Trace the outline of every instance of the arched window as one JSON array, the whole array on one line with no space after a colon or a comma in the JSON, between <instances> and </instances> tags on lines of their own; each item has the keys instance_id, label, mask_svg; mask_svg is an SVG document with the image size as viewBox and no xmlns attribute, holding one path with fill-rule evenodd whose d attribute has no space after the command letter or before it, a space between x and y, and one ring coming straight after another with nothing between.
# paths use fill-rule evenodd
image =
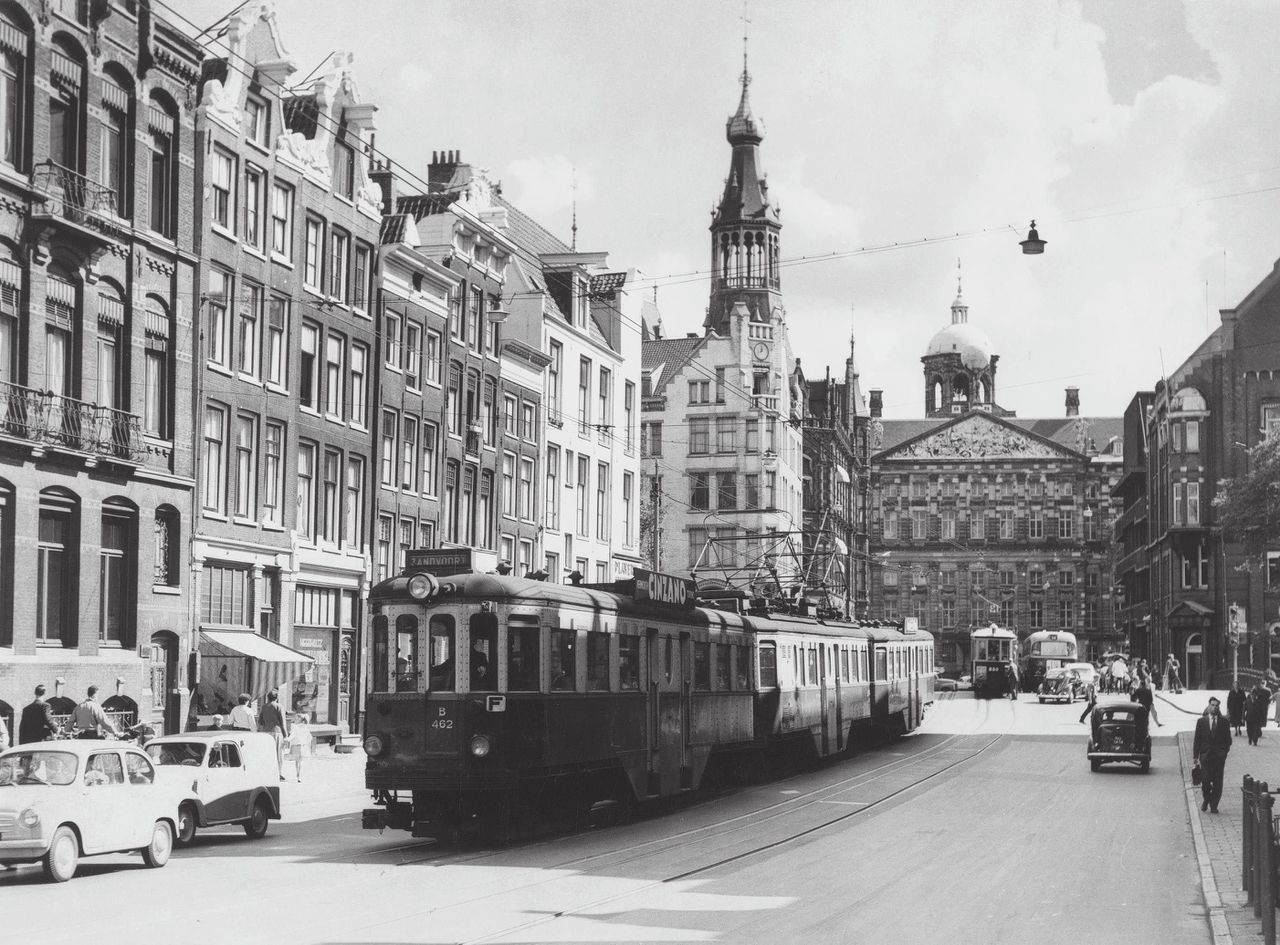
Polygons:
<instances>
[{"instance_id":1,"label":"arched window","mask_svg":"<svg viewBox=\"0 0 1280 945\"><path fill-rule=\"evenodd\" d=\"M959 374L954 377L952 381L952 397L953 401L968 401L970 397L970 387L968 375Z\"/></svg>"},{"instance_id":2,"label":"arched window","mask_svg":"<svg viewBox=\"0 0 1280 945\"><path fill-rule=\"evenodd\" d=\"M22 283L22 270L12 249L8 244L0 243L0 403L7 405L15 393L8 386L19 382L18 368L19 324L21 313Z\"/></svg>"},{"instance_id":3,"label":"arched window","mask_svg":"<svg viewBox=\"0 0 1280 945\"><path fill-rule=\"evenodd\" d=\"M46 489L40 495L37 547L36 642L72 646L76 644L75 633L77 622L77 592L79 580L79 503L76 496L61 489Z\"/></svg>"},{"instance_id":4,"label":"arched window","mask_svg":"<svg viewBox=\"0 0 1280 945\"><path fill-rule=\"evenodd\" d=\"M98 283L97 374L97 382L95 404L119 410L123 405L122 400L125 348L122 344L122 335L125 319L125 308L120 289L106 280Z\"/></svg>"},{"instance_id":5,"label":"arched window","mask_svg":"<svg viewBox=\"0 0 1280 945\"><path fill-rule=\"evenodd\" d=\"M181 519L177 509L169 505L163 505L156 508L153 531L153 584L157 586L178 587L180 583L180 569L179 560Z\"/></svg>"},{"instance_id":6,"label":"arched window","mask_svg":"<svg viewBox=\"0 0 1280 945\"><path fill-rule=\"evenodd\" d=\"M20 171L26 170L27 138L29 125L27 91L31 58L31 27L15 13L4 10L0 12L0 162Z\"/></svg>"},{"instance_id":7,"label":"arched window","mask_svg":"<svg viewBox=\"0 0 1280 945\"><path fill-rule=\"evenodd\" d=\"M55 36L50 50L51 62L48 91L48 115L49 131L48 148L49 160L60 168L65 179L59 179L66 200L74 203L77 196L82 204L86 193L73 177L83 173L84 148L83 143L83 122L84 90L86 71L84 53L64 35ZM66 177L68 171L72 176Z\"/></svg>"},{"instance_id":8,"label":"arched window","mask_svg":"<svg viewBox=\"0 0 1280 945\"><path fill-rule=\"evenodd\" d=\"M124 499L111 499L103 503L99 557L99 643L133 647L134 612L134 576L136 572L136 509Z\"/></svg>"},{"instance_id":9,"label":"arched window","mask_svg":"<svg viewBox=\"0 0 1280 945\"><path fill-rule=\"evenodd\" d=\"M171 329L169 313L165 301L153 295L146 297L145 313L143 430L148 435L164 439L171 439L170 350Z\"/></svg>"},{"instance_id":10,"label":"arched window","mask_svg":"<svg viewBox=\"0 0 1280 945\"><path fill-rule=\"evenodd\" d=\"M176 212L178 132L176 107L164 97L154 93L148 101L147 118L147 136L149 148L148 193L148 219L151 230L172 239L176 232Z\"/></svg>"},{"instance_id":11,"label":"arched window","mask_svg":"<svg viewBox=\"0 0 1280 945\"><path fill-rule=\"evenodd\" d=\"M928 407L931 412L940 410L943 397L943 389L941 379L934 378L930 386L930 399Z\"/></svg>"},{"instance_id":12,"label":"arched window","mask_svg":"<svg viewBox=\"0 0 1280 945\"><path fill-rule=\"evenodd\" d=\"M43 388L57 398L73 397L75 350L74 336L80 308L79 289L68 271L59 267L50 267L46 281L45 326L45 374ZM55 409L62 410L62 404L55 404ZM60 427L49 432L57 432Z\"/></svg>"},{"instance_id":13,"label":"arched window","mask_svg":"<svg viewBox=\"0 0 1280 945\"><path fill-rule=\"evenodd\" d=\"M131 132L133 117L133 83L127 71L113 63L104 67L101 99L99 181L105 189L104 200L97 209L111 212L123 218L131 217Z\"/></svg>"}]
</instances>

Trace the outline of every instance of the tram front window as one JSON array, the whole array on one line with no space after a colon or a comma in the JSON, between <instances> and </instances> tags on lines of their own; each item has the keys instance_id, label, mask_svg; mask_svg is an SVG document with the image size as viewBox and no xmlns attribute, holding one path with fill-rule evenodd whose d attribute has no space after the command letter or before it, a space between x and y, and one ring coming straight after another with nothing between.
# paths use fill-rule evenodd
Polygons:
<instances>
[{"instance_id":1,"label":"tram front window","mask_svg":"<svg viewBox=\"0 0 1280 945\"><path fill-rule=\"evenodd\" d=\"M554 691L572 691L576 689L575 630L552 629L550 633L550 688Z\"/></svg>"},{"instance_id":2,"label":"tram front window","mask_svg":"<svg viewBox=\"0 0 1280 945\"><path fill-rule=\"evenodd\" d=\"M395 688L397 692L409 692L416 691L418 684L418 626L417 617L412 614L402 614L396 617L396 661Z\"/></svg>"},{"instance_id":3,"label":"tram front window","mask_svg":"<svg viewBox=\"0 0 1280 945\"><path fill-rule=\"evenodd\" d=\"M429 686L432 691L453 691L455 687L455 642L453 617L445 615L436 615L430 619L430 660Z\"/></svg>"},{"instance_id":4,"label":"tram front window","mask_svg":"<svg viewBox=\"0 0 1280 945\"><path fill-rule=\"evenodd\" d=\"M496 651L496 642L498 623L496 615L489 613L484 613L471 616L469 631L470 639L469 659L470 669L470 691L496 691L497 685L496 660L492 659Z\"/></svg>"},{"instance_id":5,"label":"tram front window","mask_svg":"<svg viewBox=\"0 0 1280 945\"><path fill-rule=\"evenodd\" d=\"M540 687L539 644L539 630L536 617L511 616L509 620L507 640L508 644L507 686L508 691L538 691Z\"/></svg>"}]
</instances>

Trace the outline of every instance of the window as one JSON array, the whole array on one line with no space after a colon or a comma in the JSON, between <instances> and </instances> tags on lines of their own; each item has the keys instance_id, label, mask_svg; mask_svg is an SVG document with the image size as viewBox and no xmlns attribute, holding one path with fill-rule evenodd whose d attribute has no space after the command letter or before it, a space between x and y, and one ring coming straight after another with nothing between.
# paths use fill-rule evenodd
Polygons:
<instances>
[{"instance_id":1,"label":"window","mask_svg":"<svg viewBox=\"0 0 1280 945\"><path fill-rule=\"evenodd\" d=\"M405 322L405 338L402 361L406 385L412 389L418 389L421 385L420 369L421 365L421 326L411 322Z\"/></svg>"},{"instance_id":2,"label":"window","mask_svg":"<svg viewBox=\"0 0 1280 945\"><path fill-rule=\"evenodd\" d=\"M394 409L384 408L382 413L380 481L383 486L394 487L395 483L396 446L399 425L399 415Z\"/></svg>"},{"instance_id":3,"label":"window","mask_svg":"<svg viewBox=\"0 0 1280 945\"><path fill-rule=\"evenodd\" d=\"M5 15L0 13L0 160L12 167L22 169L26 136L26 106L27 56L30 40L26 32Z\"/></svg>"},{"instance_id":4,"label":"window","mask_svg":"<svg viewBox=\"0 0 1280 945\"><path fill-rule=\"evenodd\" d=\"M709 479L711 474L706 472L695 472L690 474L691 486L690 507L695 510L702 511L710 509Z\"/></svg>"},{"instance_id":5,"label":"window","mask_svg":"<svg viewBox=\"0 0 1280 945\"><path fill-rule=\"evenodd\" d=\"M368 382L368 348L362 344L353 342L351 346L350 359L350 377L351 381L349 418L352 423L362 427L366 425Z\"/></svg>"},{"instance_id":6,"label":"window","mask_svg":"<svg viewBox=\"0 0 1280 945\"><path fill-rule=\"evenodd\" d=\"M302 407L314 410L318 406L319 384L318 369L319 329L316 325L303 324L300 346L299 402Z\"/></svg>"},{"instance_id":7,"label":"window","mask_svg":"<svg viewBox=\"0 0 1280 945\"><path fill-rule=\"evenodd\" d=\"M1269 403L1261 405L1261 432L1264 439L1280 435L1280 403Z\"/></svg>"},{"instance_id":8,"label":"window","mask_svg":"<svg viewBox=\"0 0 1280 945\"><path fill-rule=\"evenodd\" d=\"M691 404L706 404L711 403L711 384L710 380L696 380L689 382L688 386L689 392L688 402Z\"/></svg>"},{"instance_id":9,"label":"window","mask_svg":"<svg viewBox=\"0 0 1280 945\"><path fill-rule=\"evenodd\" d=\"M1029 615L1030 627L1033 629L1044 629L1043 601L1036 599L1029 602Z\"/></svg>"},{"instance_id":10,"label":"window","mask_svg":"<svg viewBox=\"0 0 1280 945\"><path fill-rule=\"evenodd\" d=\"M181 581L180 560L181 549L180 536L180 518L177 510L170 506L162 506L156 509L153 534L153 584L159 586L178 587Z\"/></svg>"},{"instance_id":11,"label":"window","mask_svg":"<svg viewBox=\"0 0 1280 945\"><path fill-rule=\"evenodd\" d=\"M945 628L953 628L956 624L956 600L949 598L944 598L941 603L942 619L942 626Z\"/></svg>"},{"instance_id":12,"label":"window","mask_svg":"<svg viewBox=\"0 0 1280 945\"><path fill-rule=\"evenodd\" d=\"M710 422L708 418L692 418L689 423L689 454L694 455L700 455L709 453Z\"/></svg>"},{"instance_id":13,"label":"window","mask_svg":"<svg viewBox=\"0 0 1280 945\"><path fill-rule=\"evenodd\" d=\"M407 555L412 548L416 531L416 524L413 519L402 518L399 523L398 539L396 561L396 568L397 572L403 572L407 563Z\"/></svg>"},{"instance_id":14,"label":"window","mask_svg":"<svg viewBox=\"0 0 1280 945\"><path fill-rule=\"evenodd\" d=\"M630 472L623 472L623 523L624 527L623 540L623 545L628 548L635 544L634 514L634 475Z\"/></svg>"},{"instance_id":15,"label":"window","mask_svg":"<svg viewBox=\"0 0 1280 945\"><path fill-rule=\"evenodd\" d=\"M586 637L587 687L587 691L607 691L609 687L609 634L599 631L588 631Z\"/></svg>"},{"instance_id":16,"label":"window","mask_svg":"<svg viewBox=\"0 0 1280 945\"><path fill-rule=\"evenodd\" d=\"M534 404L527 402L521 402L521 427L520 436L527 441L537 443L536 409Z\"/></svg>"},{"instance_id":17,"label":"window","mask_svg":"<svg viewBox=\"0 0 1280 945\"><path fill-rule=\"evenodd\" d=\"M552 691L573 691L577 689L576 679L575 642L576 632L572 630L552 629L549 633L550 640L549 663L550 687Z\"/></svg>"},{"instance_id":18,"label":"window","mask_svg":"<svg viewBox=\"0 0 1280 945\"><path fill-rule=\"evenodd\" d=\"M533 520L533 484L535 463L531 457L521 457L519 470L518 517L523 520L529 521Z\"/></svg>"},{"instance_id":19,"label":"window","mask_svg":"<svg viewBox=\"0 0 1280 945\"><path fill-rule=\"evenodd\" d=\"M340 540L340 530L342 518L343 463L341 454L338 450L326 449L323 458L320 515L318 526L319 538L324 541L335 544Z\"/></svg>"},{"instance_id":20,"label":"window","mask_svg":"<svg viewBox=\"0 0 1280 945\"><path fill-rule=\"evenodd\" d=\"M1172 500L1173 504L1172 513L1172 524L1176 526L1184 524L1185 520L1185 485L1182 483L1174 483L1172 486Z\"/></svg>"},{"instance_id":21,"label":"window","mask_svg":"<svg viewBox=\"0 0 1280 945\"><path fill-rule=\"evenodd\" d=\"M1029 514L1028 523L1028 539L1043 539L1044 535L1043 520L1043 513L1039 510L1031 510Z\"/></svg>"},{"instance_id":22,"label":"window","mask_svg":"<svg viewBox=\"0 0 1280 945\"><path fill-rule=\"evenodd\" d=\"M442 360L441 336L439 332L427 330L426 335L425 363L426 379L429 383L439 386L441 382Z\"/></svg>"},{"instance_id":23,"label":"window","mask_svg":"<svg viewBox=\"0 0 1280 945\"><path fill-rule=\"evenodd\" d=\"M883 539L897 539L899 530L899 514L895 511L890 510L884 512L883 525Z\"/></svg>"},{"instance_id":24,"label":"window","mask_svg":"<svg viewBox=\"0 0 1280 945\"><path fill-rule=\"evenodd\" d=\"M257 419L251 414L237 414L235 420L235 516L245 519L252 518L256 512L256 457Z\"/></svg>"},{"instance_id":25,"label":"window","mask_svg":"<svg viewBox=\"0 0 1280 945\"><path fill-rule=\"evenodd\" d=\"M584 436L588 434L591 420L590 405L591 360L583 357L580 361L578 403L579 434Z\"/></svg>"},{"instance_id":26,"label":"window","mask_svg":"<svg viewBox=\"0 0 1280 945\"><path fill-rule=\"evenodd\" d=\"M928 514L926 510L920 509L912 509L910 513L910 517L912 528L912 533L910 537L914 540L919 541L927 539L928 535L927 524L928 526Z\"/></svg>"},{"instance_id":27,"label":"window","mask_svg":"<svg viewBox=\"0 0 1280 945\"><path fill-rule=\"evenodd\" d=\"M355 250L353 280L351 295L351 305L360 312L367 312L371 297L370 284L372 273L372 248L366 244L357 241Z\"/></svg>"},{"instance_id":28,"label":"window","mask_svg":"<svg viewBox=\"0 0 1280 945\"><path fill-rule=\"evenodd\" d=\"M503 403L503 432L511 436L517 436L517 423L516 419L517 403L517 397L510 395L505 395Z\"/></svg>"},{"instance_id":29,"label":"window","mask_svg":"<svg viewBox=\"0 0 1280 945\"><path fill-rule=\"evenodd\" d=\"M956 537L956 511L953 509L945 509L941 511L941 538L945 540L950 540L954 541Z\"/></svg>"},{"instance_id":30,"label":"window","mask_svg":"<svg viewBox=\"0 0 1280 945\"><path fill-rule=\"evenodd\" d=\"M607 442L608 438L612 436L612 372L604 367L600 369L598 394L599 408L597 416L597 422L599 429L599 438L601 442Z\"/></svg>"},{"instance_id":31,"label":"window","mask_svg":"<svg viewBox=\"0 0 1280 945\"><path fill-rule=\"evenodd\" d=\"M316 533L315 523L316 505L315 487L316 447L313 443L299 442L298 449L297 480L297 519L296 526L299 536L312 539Z\"/></svg>"},{"instance_id":32,"label":"window","mask_svg":"<svg viewBox=\"0 0 1280 945\"><path fill-rule=\"evenodd\" d=\"M448 383L446 408L448 423L448 432L453 435L460 436L462 431L463 421L462 386L462 366L456 362L451 362Z\"/></svg>"},{"instance_id":33,"label":"window","mask_svg":"<svg viewBox=\"0 0 1280 945\"><path fill-rule=\"evenodd\" d=\"M540 687L540 633L536 622L537 618L514 615L508 619L507 687L509 691L537 691Z\"/></svg>"},{"instance_id":34,"label":"window","mask_svg":"<svg viewBox=\"0 0 1280 945\"><path fill-rule=\"evenodd\" d=\"M510 453L505 453L502 458L502 491L501 504L503 516L514 517L515 513L515 456Z\"/></svg>"},{"instance_id":35,"label":"window","mask_svg":"<svg viewBox=\"0 0 1280 945\"><path fill-rule=\"evenodd\" d=\"M596 485L596 537L601 540L608 540L610 533L610 513L612 509L612 504L610 500L610 466L605 463L598 463Z\"/></svg>"},{"instance_id":36,"label":"window","mask_svg":"<svg viewBox=\"0 0 1280 945\"><path fill-rule=\"evenodd\" d=\"M1075 625L1075 611L1074 602L1067 600L1060 600L1058 603L1059 615L1059 624L1060 628L1065 630L1072 629Z\"/></svg>"},{"instance_id":37,"label":"window","mask_svg":"<svg viewBox=\"0 0 1280 945\"><path fill-rule=\"evenodd\" d=\"M210 363L225 368L230 368L227 307L231 291L231 281L227 274L217 269L211 269L209 276L209 294L206 301L208 312L208 336L206 340L207 358Z\"/></svg>"},{"instance_id":38,"label":"window","mask_svg":"<svg viewBox=\"0 0 1280 945\"><path fill-rule=\"evenodd\" d=\"M225 511L224 476L226 437L226 413L221 407L209 406L205 410L204 429L204 477L202 506L205 510L221 514Z\"/></svg>"},{"instance_id":39,"label":"window","mask_svg":"<svg viewBox=\"0 0 1280 945\"><path fill-rule=\"evenodd\" d=\"M212 157L211 190L211 218L214 225L229 231L233 229L232 208L236 205L233 199L236 156L215 147Z\"/></svg>"},{"instance_id":40,"label":"window","mask_svg":"<svg viewBox=\"0 0 1280 945\"><path fill-rule=\"evenodd\" d=\"M237 336L238 350L238 369L241 374L256 379L259 372L258 345L263 303L263 287L245 281L239 303Z\"/></svg>"},{"instance_id":41,"label":"window","mask_svg":"<svg viewBox=\"0 0 1280 945\"><path fill-rule=\"evenodd\" d=\"M480 494L478 506L478 544L482 547L493 548L493 509L494 475L493 470L486 470L481 473L480 484Z\"/></svg>"},{"instance_id":42,"label":"window","mask_svg":"<svg viewBox=\"0 0 1280 945\"><path fill-rule=\"evenodd\" d=\"M266 382L282 388L287 382L288 351L286 341L289 331L289 299L274 294L269 300L268 305L266 339Z\"/></svg>"},{"instance_id":43,"label":"window","mask_svg":"<svg viewBox=\"0 0 1280 945\"><path fill-rule=\"evenodd\" d=\"M149 225L153 231L171 239L176 234L176 201L175 196L177 183L175 138L176 132L176 119L168 110L159 108L153 99L148 111L149 172L148 177Z\"/></svg>"},{"instance_id":44,"label":"window","mask_svg":"<svg viewBox=\"0 0 1280 945\"><path fill-rule=\"evenodd\" d=\"M1195 420L1187 420L1185 426L1185 449L1187 453L1196 453L1200 452L1200 422Z\"/></svg>"},{"instance_id":45,"label":"window","mask_svg":"<svg viewBox=\"0 0 1280 945\"><path fill-rule=\"evenodd\" d=\"M292 226L293 188L278 182L272 185L271 228L271 249L274 254L287 260L292 258Z\"/></svg>"},{"instance_id":46,"label":"window","mask_svg":"<svg viewBox=\"0 0 1280 945\"><path fill-rule=\"evenodd\" d=\"M264 464L263 485L263 523L279 527L284 525L283 513L285 428L281 423L267 421L264 428L264 439L263 460Z\"/></svg>"},{"instance_id":47,"label":"window","mask_svg":"<svg viewBox=\"0 0 1280 945\"><path fill-rule=\"evenodd\" d=\"M717 417L715 421L716 427L716 453L731 453L736 451L736 434L737 420L733 417Z\"/></svg>"},{"instance_id":48,"label":"window","mask_svg":"<svg viewBox=\"0 0 1280 945\"><path fill-rule=\"evenodd\" d=\"M550 361L546 382L546 394L545 398L548 414L548 422L559 426L561 410L561 376L563 361L563 347L559 341L551 340L549 344Z\"/></svg>"},{"instance_id":49,"label":"window","mask_svg":"<svg viewBox=\"0 0 1280 945\"><path fill-rule=\"evenodd\" d=\"M737 506L737 483L736 472L720 472L716 474L717 486L716 508L723 510L735 510Z\"/></svg>"},{"instance_id":50,"label":"window","mask_svg":"<svg viewBox=\"0 0 1280 945\"><path fill-rule=\"evenodd\" d=\"M259 169L246 163L244 191L245 204L244 239L250 246L261 249L263 237L262 215L263 193L263 172Z\"/></svg>"},{"instance_id":51,"label":"window","mask_svg":"<svg viewBox=\"0 0 1280 945\"><path fill-rule=\"evenodd\" d=\"M324 394L325 398L325 413L331 417L340 419L343 415L343 378L345 346L344 339L331 331L326 337L325 370Z\"/></svg>"},{"instance_id":52,"label":"window","mask_svg":"<svg viewBox=\"0 0 1280 945\"><path fill-rule=\"evenodd\" d=\"M1075 573L1073 569L1059 569L1058 574L1058 583L1060 587L1072 587L1075 583Z\"/></svg>"},{"instance_id":53,"label":"window","mask_svg":"<svg viewBox=\"0 0 1280 945\"><path fill-rule=\"evenodd\" d=\"M378 581L385 580L390 577L391 559L391 543L393 527L393 521L390 516L380 515L378 521L378 532L376 546L376 571Z\"/></svg>"},{"instance_id":54,"label":"window","mask_svg":"<svg viewBox=\"0 0 1280 945\"><path fill-rule=\"evenodd\" d=\"M662 421L651 421L642 424L642 454L645 458L662 456Z\"/></svg>"},{"instance_id":55,"label":"window","mask_svg":"<svg viewBox=\"0 0 1280 945\"><path fill-rule=\"evenodd\" d=\"M114 312L122 313L122 306L118 298L104 293L100 298L100 304L106 303L99 317L97 336L97 382L96 403L101 406L117 409L122 406L119 400L121 383L120 330L123 321L117 321ZM114 306L113 315L106 317L106 306Z\"/></svg>"},{"instance_id":56,"label":"window","mask_svg":"<svg viewBox=\"0 0 1280 945\"><path fill-rule=\"evenodd\" d=\"M321 221L312 217L308 217L305 224L304 262L303 277L305 285L318 292L321 288L323 240L323 225Z\"/></svg>"},{"instance_id":57,"label":"window","mask_svg":"<svg viewBox=\"0 0 1280 945\"><path fill-rule=\"evenodd\" d=\"M270 135L270 114L266 101L251 95L246 98L243 127L246 140L264 148L269 147Z\"/></svg>"},{"instance_id":58,"label":"window","mask_svg":"<svg viewBox=\"0 0 1280 945\"><path fill-rule=\"evenodd\" d=\"M435 423L427 421L423 423L421 469L421 492L425 495L435 495L437 488L437 449L438 427Z\"/></svg>"},{"instance_id":59,"label":"window","mask_svg":"<svg viewBox=\"0 0 1280 945\"><path fill-rule=\"evenodd\" d=\"M328 272L328 295L343 302L347 301L347 286L350 245L350 238L347 233L335 227L330 234L329 243L330 250Z\"/></svg>"},{"instance_id":60,"label":"window","mask_svg":"<svg viewBox=\"0 0 1280 945\"><path fill-rule=\"evenodd\" d=\"M1074 538L1075 532L1074 526L1075 522L1074 511L1068 508L1063 508L1058 518L1058 537L1061 539L1070 539Z\"/></svg>"},{"instance_id":61,"label":"window","mask_svg":"<svg viewBox=\"0 0 1280 945\"><path fill-rule=\"evenodd\" d=\"M589 505L588 494L589 460L587 456L579 454L577 458L577 476L576 485L577 507L577 533L585 537L589 535Z\"/></svg>"},{"instance_id":62,"label":"window","mask_svg":"<svg viewBox=\"0 0 1280 945\"><path fill-rule=\"evenodd\" d=\"M37 596L36 635L38 642L72 644L77 615L69 603L78 578L77 545L73 531L73 508L69 503L51 496L47 502L42 499L39 512L37 555Z\"/></svg>"},{"instance_id":63,"label":"window","mask_svg":"<svg viewBox=\"0 0 1280 945\"><path fill-rule=\"evenodd\" d=\"M459 469L459 463L454 460L450 460L445 463L444 476L444 501L442 511L442 518L447 540L452 541L457 541L457 504Z\"/></svg>"},{"instance_id":64,"label":"window","mask_svg":"<svg viewBox=\"0 0 1280 945\"><path fill-rule=\"evenodd\" d=\"M334 147L334 163L332 179L335 193L349 200L353 200L355 188L355 158L352 146L340 140ZM350 135L350 131L343 127L341 135L346 136Z\"/></svg>"},{"instance_id":65,"label":"window","mask_svg":"<svg viewBox=\"0 0 1280 945\"><path fill-rule=\"evenodd\" d=\"M132 571L131 550L132 516L124 510L104 509L101 521L99 610L99 640L104 643L129 644L132 640L126 640L127 628L133 623L129 619L131 604Z\"/></svg>"},{"instance_id":66,"label":"window","mask_svg":"<svg viewBox=\"0 0 1280 945\"><path fill-rule=\"evenodd\" d=\"M405 414L403 421L403 432L401 440L401 462L400 487L407 491L413 491L417 485L418 479L417 463L418 455L417 433L419 426L419 419Z\"/></svg>"},{"instance_id":67,"label":"window","mask_svg":"<svg viewBox=\"0 0 1280 945\"><path fill-rule=\"evenodd\" d=\"M1186 521L1188 525L1199 525L1201 520L1200 517L1200 482L1186 483L1186 510L1187 516Z\"/></svg>"},{"instance_id":68,"label":"window","mask_svg":"<svg viewBox=\"0 0 1280 945\"><path fill-rule=\"evenodd\" d=\"M127 184L129 179L128 141L129 135L127 128L131 94L108 74L103 76L103 90L100 126L100 181L107 189L113 205L111 209L117 216L129 217ZM7 103L0 108L8 111ZM0 76L5 71L0 65Z\"/></svg>"},{"instance_id":69,"label":"window","mask_svg":"<svg viewBox=\"0 0 1280 945\"><path fill-rule=\"evenodd\" d=\"M746 509L756 509L760 508L759 474L749 473L744 475L744 500Z\"/></svg>"},{"instance_id":70,"label":"window","mask_svg":"<svg viewBox=\"0 0 1280 945\"><path fill-rule=\"evenodd\" d=\"M998 517L999 538L1002 540L1012 540L1014 537L1014 513L1012 509L1007 508L999 510Z\"/></svg>"}]
</instances>

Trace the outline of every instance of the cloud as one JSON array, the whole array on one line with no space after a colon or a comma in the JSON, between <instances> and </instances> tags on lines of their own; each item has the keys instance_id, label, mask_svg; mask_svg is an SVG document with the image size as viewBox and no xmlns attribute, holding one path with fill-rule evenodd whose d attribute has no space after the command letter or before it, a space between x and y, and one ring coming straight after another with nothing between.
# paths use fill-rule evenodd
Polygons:
<instances>
[{"instance_id":1,"label":"cloud","mask_svg":"<svg viewBox=\"0 0 1280 945\"><path fill-rule=\"evenodd\" d=\"M576 183L576 200L580 211L595 195L594 176L589 168L578 167L567 157L561 154L523 157L509 163L502 175L505 196L518 207L567 241L571 225Z\"/></svg>"}]
</instances>

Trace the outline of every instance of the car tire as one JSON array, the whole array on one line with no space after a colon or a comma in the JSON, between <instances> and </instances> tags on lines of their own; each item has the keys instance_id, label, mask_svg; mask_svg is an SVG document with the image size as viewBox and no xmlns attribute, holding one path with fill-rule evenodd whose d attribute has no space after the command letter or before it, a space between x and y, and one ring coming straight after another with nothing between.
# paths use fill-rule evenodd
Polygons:
<instances>
[{"instance_id":1,"label":"car tire","mask_svg":"<svg viewBox=\"0 0 1280 945\"><path fill-rule=\"evenodd\" d=\"M69 826L60 826L54 834L48 850L42 859L42 863L45 874L52 882L61 883L68 881L74 876L78 866L79 852L79 841L74 831Z\"/></svg>"},{"instance_id":2,"label":"car tire","mask_svg":"<svg viewBox=\"0 0 1280 945\"><path fill-rule=\"evenodd\" d=\"M1100 770L1101 766L1101 762L1095 758L1090 760L1091 771L1096 773Z\"/></svg>"},{"instance_id":3,"label":"car tire","mask_svg":"<svg viewBox=\"0 0 1280 945\"><path fill-rule=\"evenodd\" d=\"M153 869L163 867L168 861L172 852L174 841L173 829L167 820L157 820L154 826L151 841L148 846L142 849L142 857L146 866Z\"/></svg>"},{"instance_id":4,"label":"car tire","mask_svg":"<svg viewBox=\"0 0 1280 945\"><path fill-rule=\"evenodd\" d=\"M197 829L197 817L194 805L187 803L183 803L179 810L176 834L174 839L177 846L184 847L193 842Z\"/></svg>"},{"instance_id":5,"label":"car tire","mask_svg":"<svg viewBox=\"0 0 1280 945\"><path fill-rule=\"evenodd\" d=\"M1042 696L1039 699L1039 704L1043 705L1044 703L1045 705L1045 700Z\"/></svg>"},{"instance_id":6,"label":"car tire","mask_svg":"<svg viewBox=\"0 0 1280 945\"><path fill-rule=\"evenodd\" d=\"M1150 767L1150 761L1151 760L1147 759L1142 761L1140 765L1140 769L1142 773L1149 773Z\"/></svg>"},{"instance_id":7,"label":"car tire","mask_svg":"<svg viewBox=\"0 0 1280 945\"><path fill-rule=\"evenodd\" d=\"M255 804L250 817L242 826L248 838L259 839L267 833L269 822L269 813L266 802L260 799Z\"/></svg>"}]
</instances>

